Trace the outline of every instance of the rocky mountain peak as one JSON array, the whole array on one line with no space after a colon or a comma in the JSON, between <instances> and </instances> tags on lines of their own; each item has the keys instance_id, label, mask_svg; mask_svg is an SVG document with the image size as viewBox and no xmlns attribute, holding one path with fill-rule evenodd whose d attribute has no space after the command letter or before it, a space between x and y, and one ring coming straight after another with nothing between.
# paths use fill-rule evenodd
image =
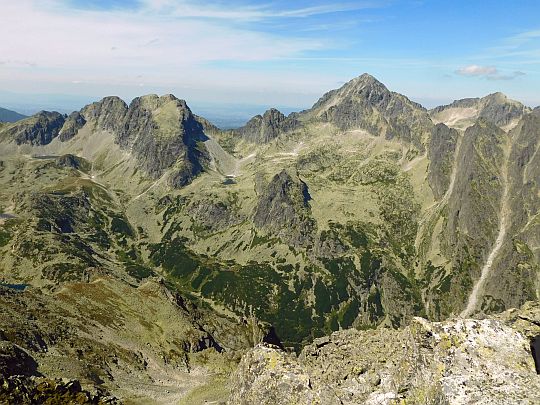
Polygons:
<instances>
[{"instance_id":1,"label":"rocky mountain peak","mask_svg":"<svg viewBox=\"0 0 540 405\"><path fill-rule=\"evenodd\" d=\"M376 79L375 77L367 73L365 73L351 80L341 87L337 92L344 93L350 91L360 93L362 92L383 94L390 93L390 92L384 84Z\"/></svg>"},{"instance_id":2,"label":"rocky mountain peak","mask_svg":"<svg viewBox=\"0 0 540 405\"><path fill-rule=\"evenodd\" d=\"M53 139L57 137L65 121L65 116L57 112L41 111L30 117L17 122L10 127L7 131L7 138L16 140L15 141L17 145L28 144L36 146L46 145L50 143Z\"/></svg>"},{"instance_id":3,"label":"rocky mountain peak","mask_svg":"<svg viewBox=\"0 0 540 405\"><path fill-rule=\"evenodd\" d=\"M120 128L128 108L127 104L123 100L116 96L108 96L97 102L95 102L86 106L81 110L81 114L87 122L92 122L95 128L114 132L118 131Z\"/></svg>"},{"instance_id":4,"label":"rocky mountain peak","mask_svg":"<svg viewBox=\"0 0 540 405\"><path fill-rule=\"evenodd\" d=\"M315 225L310 215L310 207L309 202L311 198L306 184L301 180L296 172L284 169L281 172L275 175L259 197L259 199L254 216L254 224L259 229L272 232L281 238L288 241L295 246L302 246L310 243Z\"/></svg>"},{"instance_id":5,"label":"rocky mountain peak","mask_svg":"<svg viewBox=\"0 0 540 405\"><path fill-rule=\"evenodd\" d=\"M74 137L77 133L79 129L83 127L86 123L85 118L77 110L68 116L66 120L59 133L59 137L60 141L64 142Z\"/></svg>"},{"instance_id":6,"label":"rocky mountain peak","mask_svg":"<svg viewBox=\"0 0 540 405\"><path fill-rule=\"evenodd\" d=\"M293 130L299 127L300 123L293 117L288 117L275 108L271 108L262 115L257 115L248 121L245 126L240 128L235 131L238 135L250 142L257 143L267 143L278 136L279 134Z\"/></svg>"},{"instance_id":7,"label":"rocky mountain peak","mask_svg":"<svg viewBox=\"0 0 540 405\"><path fill-rule=\"evenodd\" d=\"M349 81L339 88L326 93L318 101L313 107L312 109L323 109L332 107L342 102L347 102L347 99L351 97L358 97L365 100L369 103L373 104L377 104L386 99L391 97L390 91L379 81L374 77L366 73L365 73Z\"/></svg>"},{"instance_id":8,"label":"rocky mountain peak","mask_svg":"<svg viewBox=\"0 0 540 405\"><path fill-rule=\"evenodd\" d=\"M186 102L172 95L158 96L153 94L135 98L130 104L125 116L121 130L117 134L117 142L122 148L130 150L137 160L139 166L155 179L162 176L166 170L170 169L174 166L178 166L178 170L171 173L170 180L172 185L180 187L188 183L194 176L202 171L202 164L199 160L204 158L204 152L198 150L197 142L206 139L203 126L192 113Z\"/></svg>"},{"instance_id":9,"label":"rocky mountain peak","mask_svg":"<svg viewBox=\"0 0 540 405\"><path fill-rule=\"evenodd\" d=\"M269 110L265 111L265 112L262 117L263 121L273 122L277 122L282 121L287 117L275 108L270 108Z\"/></svg>"},{"instance_id":10,"label":"rocky mountain peak","mask_svg":"<svg viewBox=\"0 0 540 405\"><path fill-rule=\"evenodd\" d=\"M149 94L147 95L141 96L134 99L129 105L136 105L141 108L148 110L155 110L162 107L167 105L176 107L180 110L185 110L191 114L191 110L188 106L186 101L178 98L172 94L166 94L162 96L158 96L157 94Z\"/></svg>"},{"instance_id":11,"label":"rocky mountain peak","mask_svg":"<svg viewBox=\"0 0 540 405\"><path fill-rule=\"evenodd\" d=\"M430 116L435 123L442 122L451 127L458 129L465 129L473 124L479 118L483 118L500 127L506 130L512 129L523 115L530 112L530 108L517 101L511 99L501 92L496 92L480 98L467 98L454 101L450 104L437 107L430 111Z\"/></svg>"},{"instance_id":12,"label":"rocky mountain peak","mask_svg":"<svg viewBox=\"0 0 540 405\"><path fill-rule=\"evenodd\" d=\"M504 93L500 92L494 92L496 93L489 94L489 95L484 97L484 99L489 99L498 102L503 103L507 101L508 99L508 98Z\"/></svg>"},{"instance_id":13,"label":"rocky mountain peak","mask_svg":"<svg viewBox=\"0 0 540 405\"><path fill-rule=\"evenodd\" d=\"M340 88L327 93L317 101L311 109L301 113L301 118L305 120L320 120L332 123L342 130L361 129L378 136L383 135L386 139L398 138L411 143L419 150L424 150L423 142L432 127L432 123L425 109L420 105L410 100L403 95L390 91L386 86L369 74L364 74L346 83Z\"/></svg>"}]
</instances>

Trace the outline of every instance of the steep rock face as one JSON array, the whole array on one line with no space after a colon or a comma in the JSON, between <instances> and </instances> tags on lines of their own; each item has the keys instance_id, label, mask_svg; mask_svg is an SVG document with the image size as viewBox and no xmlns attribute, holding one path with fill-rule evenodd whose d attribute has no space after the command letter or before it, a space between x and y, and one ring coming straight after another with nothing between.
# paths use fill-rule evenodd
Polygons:
<instances>
[{"instance_id":1,"label":"steep rock face","mask_svg":"<svg viewBox=\"0 0 540 405\"><path fill-rule=\"evenodd\" d=\"M337 127L343 130L354 129L363 129L375 135L383 136L388 139L398 138L411 143L419 150L424 150L423 143L433 125L426 110L420 105L411 101L403 95L390 91L380 82L368 74L364 74L347 83L339 89L328 92L309 110L299 115L306 117L314 117L325 121L334 123Z\"/></svg>"},{"instance_id":2,"label":"steep rock face","mask_svg":"<svg viewBox=\"0 0 540 405\"><path fill-rule=\"evenodd\" d=\"M437 200L441 198L449 187L451 174L454 161L454 156L459 135L457 131L448 127L443 124L438 124L432 129L427 151L427 155L430 163L427 178L434 195Z\"/></svg>"},{"instance_id":3,"label":"steep rock face","mask_svg":"<svg viewBox=\"0 0 540 405\"><path fill-rule=\"evenodd\" d=\"M507 235L499 254L494 262L491 276L486 283L480 308L484 312L491 312L521 305L524 301L537 298L540 269L538 265L540 257L536 248L540 242L540 224L538 217L540 210L540 203L538 199L540 188L538 181L540 177L540 157L537 152L540 145L539 139L540 129L540 113L532 113L525 116L510 134L512 145L509 156L508 165L509 199L506 225L507 229Z\"/></svg>"},{"instance_id":4,"label":"steep rock face","mask_svg":"<svg viewBox=\"0 0 540 405\"><path fill-rule=\"evenodd\" d=\"M447 207L444 213L443 233L441 243L441 250L452 263L452 281L449 294L455 297L463 296L463 291L472 289L472 280L480 278L481 265L485 262L498 234L504 176L505 152L507 137L503 130L484 120L480 120L473 126L467 129L463 137L460 155L457 162L458 169L453 190L449 197Z\"/></svg>"},{"instance_id":5,"label":"steep rock face","mask_svg":"<svg viewBox=\"0 0 540 405\"><path fill-rule=\"evenodd\" d=\"M506 130L511 129L525 113L531 112L529 108L518 102L507 98L507 96L501 93L495 93L481 98L469 98L455 101L451 104L437 107L430 111L430 115L434 122L438 123L442 122L451 127L461 129L465 129L473 124L477 119L482 118L489 122Z\"/></svg>"},{"instance_id":6,"label":"steep rock face","mask_svg":"<svg viewBox=\"0 0 540 405\"><path fill-rule=\"evenodd\" d=\"M277 237L282 238L296 247L312 243L312 233L316 225L310 214L310 209L309 202L310 198L307 186L296 174L292 174L288 171L284 170L274 176L268 185L262 191L254 215L254 223L257 228L262 229Z\"/></svg>"},{"instance_id":7,"label":"steep rock face","mask_svg":"<svg viewBox=\"0 0 540 405\"><path fill-rule=\"evenodd\" d=\"M64 123L65 119L63 115L57 112L41 111L33 116L17 122L6 130L7 136L10 139L14 139L17 145L28 144L35 146L47 145L55 138L57 137Z\"/></svg>"},{"instance_id":8,"label":"steep rock face","mask_svg":"<svg viewBox=\"0 0 540 405\"><path fill-rule=\"evenodd\" d=\"M502 130L486 121L480 121L465 132L462 145L462 151L458 163L458 171L453 192L449 199L448 206L448 221L446 225L446 242L445 247L449 255L460 257L466 249L473 258L483 258L494 240L498 229L498 221L503 190L503 179L502 168L504 164L504 150L508 138Z\"/></svg>"},{"instance_id":9,"label":"steep rock face","mask_svg":"<svg viewBox=\"0 0 540 405\"><path fill-rule=\"evenodd\" d=\"M246 398L256 398L261 404L280 403L301 403L308 398L318 401L323 393L328 404L335 395L341 404L388 404L400 402L424 404L441 404L498 403L517 404L540 401L540 384L530 351L529 339L539 332L537 303L519 311L515 310L501 316L499 320L452 320L441 323L432 323L417 317L407 328L396 330L383 328L369 331L346 330L335 332L330 336L317 339L312 344L305 347L298 359L272 348L261 346L255 348L243 358L239 371L233 377L232 399L241 398L240 393ZM294 401L294 386L299 386L300 400ZM301 385L297 381L309 381L309 389ZM274 402L266 401L270 397Z\"/></svg>"},{"instance_id":10,"label":"steep rock face","mask_svg":"<svg viewBox=\"0 0 540 405\"><path fill-rule=\"evenodd\" d=\"M196 142L206 139L202 125L195 118L185 101L177 99L171 95L160 97L152 95L137 98L133 100L126 114L123 127L118 133L117 141L122 148L129 149L136 159L139 166L153 178L159 178L168 169L174 167L169 180L172 186L180 187L189 183L194 176L201 172L206 155L204 147L200 150Z\"/></svg>"},{"instance_id":11,"label":"steep rock face","mask_svg":"<svg viewBox=\"0 0 540 405\"><path fill-rule=\"evenodd\" d=\"M85 119L80 112L72 112L67 118L59 133L59 140L64 142L74 137L77 133L79 129L83 127L86 123Z\"/></svg>"},{"instance_id":12,"label":"steep rock face","mask_svg":"<svg viewBox=\"0 0 540 405\"><path fill-rule=\"evenodd\" d=\"M87 122L88 121L92 123L95 129L116 132L121 130L123 126L125 116L128 108L125 102L118 97L114 96L110 96L86 106L80 112Z\"/></svg>"},{"instance_id":13,"label":"steep rock face","mask_svg":"<svg viewBox=\"0 0 540 405\"><path fill-rule=\"evenodd\" d=\"M425 294L429 314L436 319L460 313L460 309L469 299L471 314L481 316L521 305L524 301L538 298L539 258L535 248L540 241L540 233L536 225L539 206L537 196L539 191L536 180L540 174L537 152L540 123L539 114L533 112L524 115L515 128L507 134L493 123L481 118L462 135L452 173L454 177L450 193L441 197L441 191L437 192L432 169L438 164L433 153L427 176L436 198L440 198L426 214L424 220L428 244L434 249L424 256L424 246L420 244L419 252L426 262L425 268L428 287Z\"/></svg>"},{"instance_id":14,"label":"steep rock face","mask_svg":"<svg viewBox=\"0 0 540 405\"><path fill-rule=\"evenodd\" d=\"M245 126L233 131L248 141L254 143L260 144L267 143L278 136L279 134L291 131L298 128L300 124L295 118L291 117L289 118L276 109L273 108L267 111L262 115L254 116Z\"/></svg>"},{"instance_id":15,"label":"steep rock face","mask_svg":"<svg viewBox=\"0 0 540 405\"><path fill-rule=\"evenodd\" d=\"M200 142L207 139L204 130L219 131L207 121L195 116L184 101L170 95L159 97L155 94L135 98L128 107L119 97L107 97L100 101L84 107L80 112L71 114L61 132L62 140L70 140L87 121L92 131L110 131L120 148L130 152L139 168L152 178L157 179L169 171L168 182L174 187L181 187L189 183L195 176L201 172L208 159L206 150Z\"/></svg>"}]
</instances>

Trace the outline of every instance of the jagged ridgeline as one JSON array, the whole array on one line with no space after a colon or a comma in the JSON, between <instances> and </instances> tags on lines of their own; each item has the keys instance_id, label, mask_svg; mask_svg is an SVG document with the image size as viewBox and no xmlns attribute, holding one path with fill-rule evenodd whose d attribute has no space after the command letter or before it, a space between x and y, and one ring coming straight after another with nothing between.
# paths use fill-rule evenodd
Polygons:
<instances>
[{"instance_id":1,"label":"jagged ridgeline","mask_svg":"<svg viewBox=\"0 0 540 405\"><path fill-rule=\"evenodd\" d=\"M250 120L244 127L224 132L192 112L184 101L172 96L149 95L134 99L129 106L118 97L108 97L68 116L48 111L0 127L0 279L4 284L28 286L25 291L41 290L48 295L64 294L75 285L84 290L96 280L113 280L134 289L163 276L167 291L177 292L200 309L248 329L240 320L259 319L261 331L272 325L284 345L299 349L316 338L339 329L406 325L415 314L439 321L453 315L482 315L516 306L539 296L539 153L540 111L531 109L498 93L483 98L462 100L429 111L366 74L323 96L311 109L285 116L274 108ZM202 326L196 326L222 346L227 346ZM93 297L105 309L114 301Z\"/></svg>"}]
</instances>

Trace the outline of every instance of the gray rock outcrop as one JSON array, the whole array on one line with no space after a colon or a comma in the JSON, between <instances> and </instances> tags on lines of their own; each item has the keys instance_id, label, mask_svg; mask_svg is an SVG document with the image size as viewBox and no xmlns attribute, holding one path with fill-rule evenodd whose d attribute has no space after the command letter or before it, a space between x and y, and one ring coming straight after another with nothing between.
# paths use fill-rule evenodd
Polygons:
<instances>
[{"instance_id":1,"label":"gray rock outcrop","mask_svg":"<svg viewBox=\"0 0 540 405\"><path fill-rule=\"evenodd\" d=\"M170 184L176 187L181 187L190 182L192 178L202 171L205 158L207 154L203 145L199 147L198 142L207 139L202 126L195 118L185 101L178 99L171 95L160 97L153 95L135 98L130 105L125 117L123 126L117 135L117 141L122 148L130 150L140 167L153 178L159 178L168 169L173 168L170 177Z\"/></svg>"},{"instance_id":2,"label":"gray rock outcrop","mask_svg":"<svg viewBox=\"0 0 540 405\"><path fill-rule=\"evenodd\" d=\"M428 181L434 195L437 200L443 197L450 184L450 179L454 161L454 155L456 151L456 147L459 134L456 129L452 129L443 124L438 124L432 129L427 151L427 155L430 163L428 173Z\"/></svg>"},{"instance_id":3,"label":"gray rock outcrop","mask_svg":"<svg viewBox=\"0 0 540 405\"><path fill-rule=\"evenodd\" d=\"M126 103L118 97L114 96L104 97L102 100L88 105L83 108L80 113L86 120L92 122L95 129L117 132L121 130L123 126L126 113L128 108Z\"/></svg>"},{"instance_id":4,"label":"gray rock outcrop","mask_svg":"<svg viewBox=\"0 0 540 405\"><path fill-rule=\"evenodd\" d=\"M454 101L451 104L440 106L430 110L430 115L435 122L443 122L450 126L457 128L464 129L474 124L476 120L482 118L491 123L505 129L509 126L514 126L521 117L531 111L530 108L525 106L521 103L510 99L502 93L498 92L481 98L468 98Z\"/></svg>"},{"instance_id":5,"label":"gray rock outcrop","mask_svg":"<svg viewBox=\"0 0 540 405\"><path fill-rule=\"evenodd\" d=\"M259 345L245 355L233 379L231 403L292 404L298 403L381 404L407 403L418 404L511 404L534 403L540 401L540 384L530 350L529 338L539 333L538 304L530 303L521 310L509 311L498 318L481 320L459 319L435 324L418 317L406 328L399 330L383 328L369 331L343 330L318 339L304 348L298 359L275 348Z\"/></svg>"},{"instance_id":6,"label":"gray rock outcrop","mask_svg":"<svg viewBox=\"0 0 540 405\"><path fill-rule=\"evenodd\" d=\"M59 140L63 142L67 141L74 137L78 132L86 123L85 119L80 112L75 111L68 116L63 125L59 133Z\"/></svg>"},{"instance_id":7,"label":"gray rock outcrop","mask_svg":"<svg viewBox=\"0 0 540 405\"><path fill-rule=\"evenodd\" d=\"M286 241L294 246L304 246L312 244L314 230L316 225L311 215L309 203L310 197L307 186L296 174L286 170L275 175L267 186L263 189L256 207L253 220L256 227Z\"/></svg>"},{"instance_id":8,"label":"gray rock outcrop","mask_svg":"<svg viewBox=\"0 0 540 405\"><path fill-rule=\"evenodd\" d=\"M42 111L32 116L17 122L14 125L7 129L7 137L14 139L17 145L28 144L34 146L40 146L49 144L53 139L57 137L61 129L64 124L65 118L62 114L55 112Z\"/></svg>"},{"instance_id":9,"label":"gray rock outcrop","mask_svg":"<svg viewBox=\"0 0 540 405\"><path fill-rule=\"evenodd\" d=\"M260 144L268 143L282 133L292 131L300 127L301 123L292 117L287 117L276 109L273 108L268 110L262 115L257 115L247 122L246 125L234 131L237 134L250 142Z\"/></svg>"},{"instance_id":10,"label":"gray rock outcrop","mask_svg":"<svg viewBox=\"0 0 540 405\"><path fill-rule=\"evenodd\" d=\"M304 119L314 118L333 123L342 130L363 129L375 135L383 136L388 139L398 138L411 143L419 150L424 150L423 141L428 135L433 125L426 110L420 105L411 101L405 96L388 90L384 85L369 74L363 74L347 83L340 88L324 94L311 109L299 114Z\"/></svg>"}]
</instances>

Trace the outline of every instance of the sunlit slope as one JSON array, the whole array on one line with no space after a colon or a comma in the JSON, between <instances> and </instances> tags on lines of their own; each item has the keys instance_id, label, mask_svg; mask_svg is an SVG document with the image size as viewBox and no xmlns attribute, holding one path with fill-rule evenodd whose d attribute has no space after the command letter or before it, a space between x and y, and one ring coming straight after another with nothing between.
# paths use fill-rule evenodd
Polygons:
<instances>
[{"instance_id":1,"label":"sunlit slope","mask_svg":"<svg viewBox=\"0 0 540 405\"><path fill-rule=\"evenodd\" d=\"M511 200L514 190L531 197L533 188L520 186L518 179L531 178L534 169L536 117L524 109L508 118L486 115L464 131L433 122L425 108L392 91L369 75L364 75L323 96L312 109L286 116L272 109L235 131L220 131L202 118L192 114L186 104L172 96L144 96L127 105L117 98L107 98L72 115L48 138L35 135L57 116L49 115L4 128L1 133L4 168L0 174L6 187L0 194L4 212L52 221L64 208L59 198L78 200L91 193L92 206L78 215L101 219L101 223L72 230L94 251L88 257L60 250L36 271L28 261L28 249L16 259L17 241L38 238L45 247L64 234L62 228L54 225L31 236L11 220L5 222L6 235L4 270L7 281L28 281L42 286L51 283L42 266L56 266L55 261L66 261L82 272L99 256L99 264L122 274L136 271L143 280L147 271L163 275L174 287L224 313L255 317L272 323L285 343L295 346L338 328L404 324L414 314L439 319L463 312L491 253L492 259L471 313L497 311L535 297L537 283L534 226L537 211L533 202L523 208L514 200L503 203L505 183ZM85 159L79 168L58 166L57 157L69 153ZM496 279L504 279L509 286L517 285L522 293L501 295L493 286ZM105 242L80 236L101 232ZM506 98L491 97L491 107L499 101L505 109ZM497 243L501 223L505 223L505 237ZM510 133L504 131L513 120L521 120ZM509 220L500 221L504 204ZM35 203L34 192L47 194ZM525 172L518 164L529 158ZM10 271L18 259L21 264L16 272ZM508 166L508 176L503 176L502 168Z\"/></svg>"}]
</instances>

